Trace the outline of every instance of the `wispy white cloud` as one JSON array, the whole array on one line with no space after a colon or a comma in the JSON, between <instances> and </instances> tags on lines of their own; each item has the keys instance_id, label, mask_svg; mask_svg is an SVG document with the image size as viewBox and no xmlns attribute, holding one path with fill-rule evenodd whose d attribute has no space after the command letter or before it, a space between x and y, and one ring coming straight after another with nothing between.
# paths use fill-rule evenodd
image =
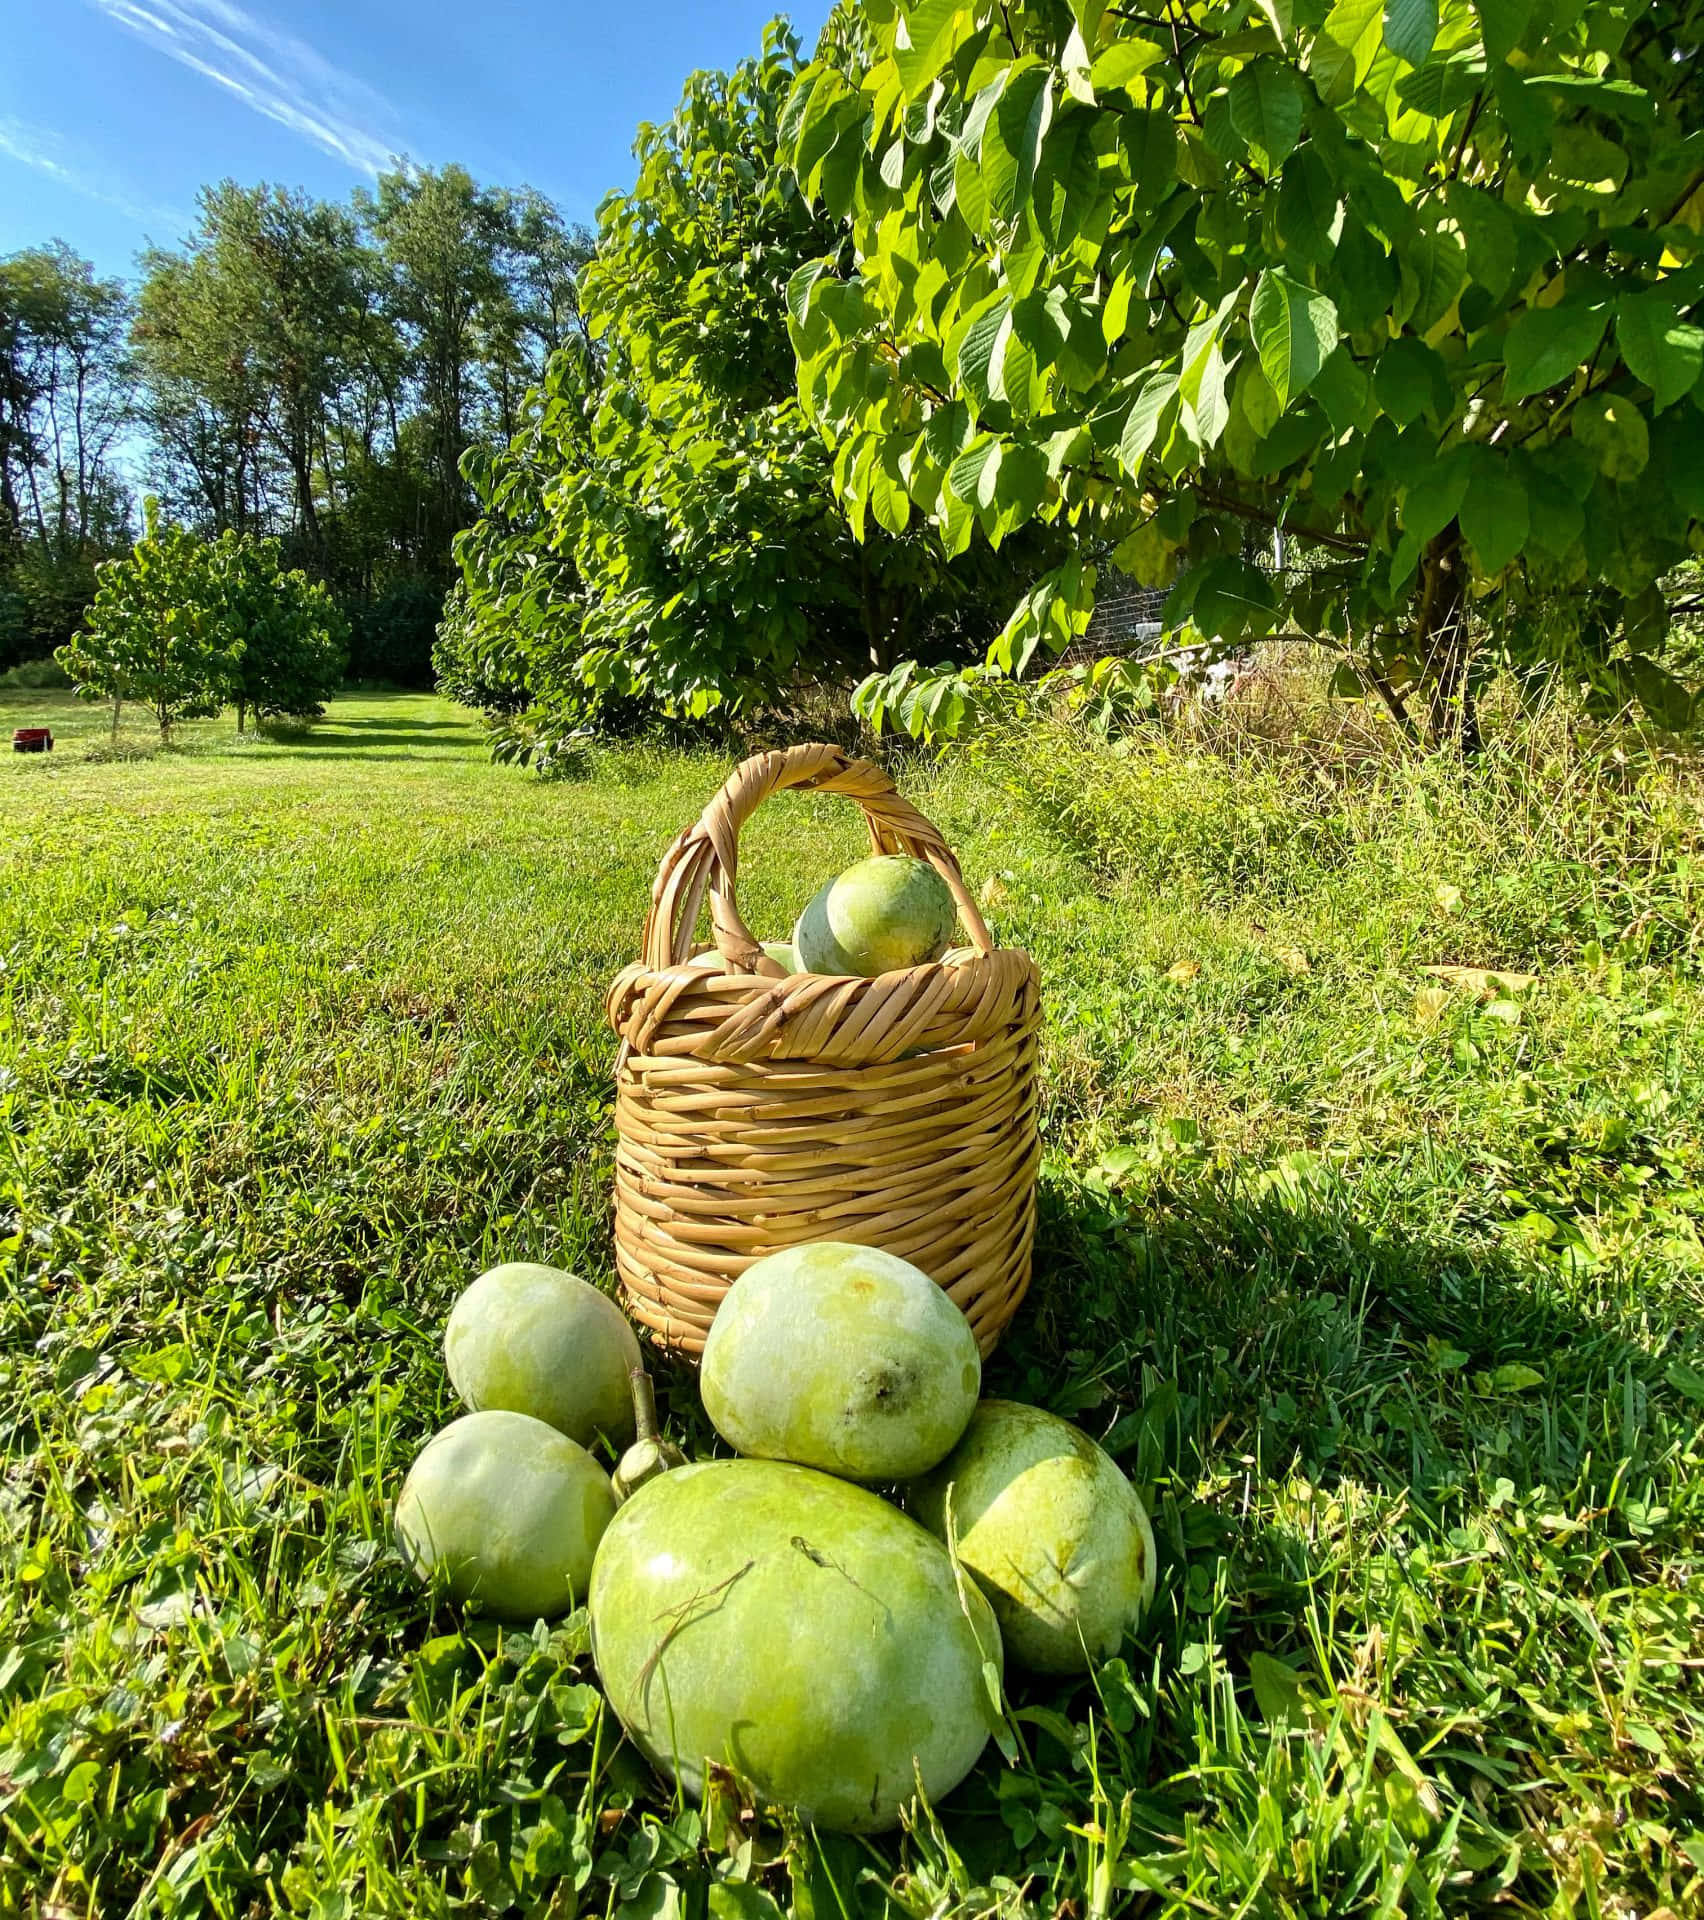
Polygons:
<instances>
[{"instance_id":1,"label":"wispy white cloud","mask_svg":"<svg viewBox=\"0 0 1704 1920\"><path fill-rule=\"evenodd\" d=\"M193 225L191 214L157 204L142 203L85 161L60 135L13 117L0 115L0 153L82 196L117 209L144 226L158 229L162 241Z\"/></svg>"},{"instance_id":2,"label":"wispy white cloud","mask_svg":"<svg viewBox=\"0 0 1704 1920\"><path fill-rule=\"evenodd\" d=\"M361 172L374 176L388 165L399 144L381 137L397 118L378 91L336 67L311 46L229 0L88 0L89 4L161 52L241 99L246 105Z\"/></svg>"}]
</instances>

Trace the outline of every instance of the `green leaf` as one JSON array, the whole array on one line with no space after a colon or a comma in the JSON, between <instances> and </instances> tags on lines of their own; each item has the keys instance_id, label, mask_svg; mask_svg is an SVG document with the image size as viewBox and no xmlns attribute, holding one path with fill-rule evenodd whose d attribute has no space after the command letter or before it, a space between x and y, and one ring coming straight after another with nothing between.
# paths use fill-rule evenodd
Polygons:
<instances>
[{"instance_id":1,"label":"green leaf","mask_svg":"<svg viewBox=\"0 0 1704 1920\"><path fill-rule=\"evenodd\" d=\"M1275 59L1261 58L1242 68L1231 80L1229 92L1231 122L1264 172L1276 171L1295 149L1300 136L1303 113L1303 99L1300 85L1291 66Z\"/></svg>"},{"instance_id":2,"label":"green leaf","mask_svg":"<svg viewBox=\"0 0 1704 1920\"><path fill-rule=\"evenodd\" d=\"M1192 324L1186 337L1180 361L1179 389L1185 401L1193 405L1196 397L1202 370L1220 338L1224 326L1236 302L1237 290L1233 289L1214 310L1200 317Z\"/></svg>"},{"instance_id":3,"label":"green leaf","mask_svg":"<svg viewBox=\"0 0 1704 1920\"><path fill-rule=\"evenodd\" d=\"M715 1881L708 1889L708 1912L711 1920L783 1920L783 1909L772 1895L751 1882L733 1881Z\"/></svg>"},{"instance_id":4,"label":"green leaf","mask_svg":"<svg viewBox=\"0 0 1704 1920\"><path fill-rule=\"evenodd\" d=\"M1133 401L1121 434L1118 452L1119 464L1134 478L1139 478L1142 463L1154 441L1164 412L1178 394L1179 381L1176 374L1156 372L1149 375Z\"/></svg>"},{"instance_id":5,"label":"green leaf","mask_svg":"<svg viewBox=\"0 0 1704 1920\"><path fill-rule=\"evenodd\" d=\"M1383 39L1383 0L1336 0L1309 52L1307 66L1318 90L1328 104L1343 104L1365 80Z\"/></svg>"},{"instance_id":6,"label":"green leaf","mask_svg":"<svg viewBox=\"0 0 1704 1920\"><path fill-rule=\"evenodd\" d=\"M1000 443L993 435L983 435L974 440L953 463L947 474L947 486L955 497L969 507L986 506L992 501L998 480Z\"/></svg>"},{"instance_id":7,"label":"green leaf","mask_svg":"<svg viewBox=\"0 0 1704 1920\"><path fill-rule=\"evenodd\" d=\"M1674 305L1660 291L1623 295L1616 306L1616 340L1623 359L1634 376L1652 390L1654 411L1658 413L1693 389L1704 369L1704 329L1680 322Z\"/></svg>"},{"instance_id":8,"label":"green leaf","mask_svg":"<svg viewBox=\"0 0 1704 1920\"><path fill-rule=\"evenodd\" d=\"M1524 34L1532 10L1533 0L1474 0L1474 10L1479 16L1487 59L1494 65L1503 63Z\"/></svg>"},{"instance_id":9,"label":"green leaf","mask_svg":"<svg viewBox=\"0 0 1704 1920\"><path fill-rule=\"evenodd\" d=\"M1250 307L1251 332L1264 370L1282 409L1307 388L1338 343L1338 326L1335 305L1325 296L1312 291L1279 269L1268 268L1259 277Z\"/></svg>"},{"instance_id":10,"label":"green leaf","mask_svg":"<svg viewBox=\"0 0 1704 1920\"><path fill-rule=\"evenodd\" d=\"M1016 417L1026 417L1033 409L1036 400L1037 364L1035 352L1018 331L1013 310L1008 307L990 354L988 391L990 399L1007 401Z\"/></svg>"},{"instance_id":11,"label":"green leaf","mask_svg":"<svg viewBox=\"0 0 1704 1920\"><path fill-rule=\"evenodd\" d=\"M1262 1719L1270 1725L1288 1725L1299 1730L1305 1728L1312 1718L1315 1703L1313 1695L1302 1677L1284 1662L1259 1650L1249 1653L1247 1664L1250 1683ZM1355 698L1364 692L1357 678L1354 684Z\"/></svg>"},{"instance_id":12,"label":"green leaf","mask_svg":"<svg viewBox=\"0 0 1704 1920\"><path fill-rule=\"evenodd\" d=\"M955 382L975 403L979 411L987 407L991 390L991 357L1011 312L1010 296L1003 295L972 322L960 343L955 369Z\"/></svg>"},{"instance_id":13,"label":"green leaf","mask_svg":"<svg viewBox=\"0 0 1704 1920\"><path fill-rule=\"evenodd\" d=\"M979 155L982 175L991 210L999 219L1011 221L1026 208L1053 112L1053 95L1050 71L1033 62L1013 71L983 131Z\"/></svg>"},{"instance_id":14,"label":"green leaf","mask_svg":"<svg viewBox=\"0 0 1704 1920\"><path fill-rule=\"evenodd\" d=\"M1381 355L1374 370L1374 390L1379 407L1403 428L1427 414L1439 419L1449 410L1450 389L1446 368L1437 352L1413 336L1405 335L1390 343Z\"/></svg>"},{"instance_id":15,"label":"green leaf","mask_svg":"<svg viewBox=\"0 0 1704 1920\"><path fill-rule=\"evenodd\" d=\"M1450 217L1455 221L1466 247L1467 274L1497 300L1502 300L1514 277L1519 257L1515 221L1502 201L1490 191L1454 180L1445 187L1445 206Z\"/></svg>"},{"instance_id":16,"label":"green leaf","mask_svg":"<svg viewBox=\"0 0 1704 1920\"><path fill-rule=\"evenodd\" d=\"M961 32L974 24L974 10L961 7L960 0L916 0L916 4L902 5L894 45L894 61L907 99L921 96L953 54Z\"/></svg>"},{"instance_id":17,"label":"green leaf","mask_svg":"<svg viewBox=\"0 0 1704 1920\"><path fill-rule=\"evenodd\" d=\"M1159 260L1174 230L1186 229L1200 205L1200 196L1195 190L1185 187L1169 194L1142 229L1129 255L1129 269L1138 294L1144 298L1149 297ZM1175 256L1175 246L1170 249Z\"/></svg>"},{"instance_id":18,"label":"green leaf","mask_svg":"<svg viewBox=\"0 0 1704 1920\"><path fill-rule=\"evenodd\" d=\"M1635 126L1648 125L1656 116L1658 102L1649 90L1630 81L1595 78L1588 74L1570 73L1535 73L1530 76L1530 84L1545 94L1561 96L1562 104L1588 108Z\"/></svg>"},{"instance_id":19,"label":"green leaf","mask_svg":"<svg viewBox=\"0 0 1704 1920\"><path fill-rule=\"evenodd\" d=\"M1051 253L1064 251L1093 217L1101 197L1096 135L1103 116L1093 111L1074 106L1058 116L1046 136L1041 162L1034 182L1033 195L1036 225Z\"/></svg>"},{"instance_id":20,"label":"green leaf","mask_svg":"<svg viewBox=\"0 0 1704 1920\"><path fill-rule=\"evenodd\" d=\"M994 499L1001 512L1002 530L1008 530L1029 521L1047 493L1049 479L1046 455L1031 443L1019 441L1005 447L997 472Z\"/></svg>"},{"instance_id":21,"label":"green leaf","mask_svg":"<svg viewBox=\"0 0 1704 1920\"><path fill-rule=\"evenodd\" d=\"M980 169L968 152L960 149L953 162L953 197L955 207L974 234L981 235L988 231L989 215L986 189Z\"/></svg>"},{"instance_id":22,"label":"green leaf","mask_svg":"<svg viewBox=\"0 0 1704 1920\"><path fill-rule=\"evenodd\" d=\"M1196 430L1194 437L1198 445L1205 449L1214 446L1224 433L1228 418L1226 383L1229 369L1216 340L1198 367L1193 394L1187 398L1187 405Z\"/></svg>"},{"instance_id":23,"label":"green leaf","mask_svg":"<svg viewBox=\"0 0 1704 1920\"><path fill-rule=\"evenodd\" d=\"M1538 172L1549 158L1556 117L1552 104L1529 85L1524 75L1511 66L1492 64L1492 92L1505 126L1509 146L1522 166Z\"/></svg>"},{"instance_id":24,"label":"green leaf","mask_svg":"<svg viewBox=\"0 0 1704 1920\"><path fill-rule=\"evenodd\" d=\"M1384 0L1383 21L1383 39L1386 46L1399 58L1416 67L1423 65L1430 55L1438 32L1439 18L1437 0Z\"/></svg>"},{"instance_id":25,"label":"green leaf","mask_svg":"<svg viewBox=\"0 0 1704 1920\"><path fill-rule=\"evenodd\" d=\"M1704 436L1690 414L1679 416L1671 414L1655 422L1655 431L1662 458L1661 469L1667 489L1677 507L1692 518L1704 521ZM1700 405L1700 389L1694 389L1694 405Z\"/></svg>"},{"instance_id":26,"label":"green leaf","mask_svg":"<svg viewBox=\"0 0 1704 1920\"><path fill-rule=\"evenodd\" d=\"M1414 294L1408 318L1416 333L1425 334L1447 314L1466 280L1466 247L1462 236L1451 228L1440 226L1414 232L1398 256L1405 284Z\"/></svg>"},{"instance_id":27,"label":"green leaf","mask_svg":"<svg viewBox=\"0 0 1704 1920\"><path fill-rule=\"evenodd\" d=\"M1356 215L1356 189L1348 187L1338 238L1331 257L1332 283L1344 330L1354 333L1382 329L1386 314L1394 307L1400 287L1400 274L1386 247Z\"/></svg>"},{"instance_id":28,"label":"green leaf","mask_svg":"<svg viewBox=\"0 0 1704 1920\"><path fill-rule=\"evenodd\" d=\"M1219 89L1208 98L1202 110L1200 134L1210 152L1220 161L1235 162L1243 158L1248 145L1233 121L1229 89Z\"/></svg>"},{"instance_id":29,"label":"green leaf","mask_svg":"<svg viewBox=\"0 0 1704 1920\"><path fill-rule=\"evenodd\" d=\"M1665 1380L1669 1386L1696 1405L1704 1406L1704 1375L1680 1360L1676 1359L1670 1361L1665 1371Z\"/></svg>"},{"instance_id":30,"label":"green leaf","mask_svg":"<svg viewBox=\"0 0 1704 1920\"><path fill-rule=\"evenodd\" d=\"M1695 703L1693 694L1679 681L1646 657L1637 656L1628 665L1635 695L1646 712L1658 725L1675 732L1684 731L1690 723Z\"/></svg>"},{"instance_id":31,"label":"green leaf","mask_svg":"<svg viewBox=\"0 0 1704 1920\"><path fill-rule=\"evenodd\" d=\"M807 107L800 117L798 138L794 148L792 163L806 196L814 196L820 191L820 178L825 160L850 128L861 133L863 116L858 101L839 74L827 74L809 93Z\"/></svg>"},{"instance_id":32,"label":"green leaf","mask_svg":"<svg viewBox=\"0 0 1704 1920\"><path fill-rule=\"evenodd\" d=\"M1648 463L1650 455L1649 427L1630 396L1599 392L1583 396L1574 407L1571 424L1573 436L1594 455L1600 471L1614 482L1628 482L1638 477Z\"/></svg>"},{"instance_id":33,"label":"green leaf","mask_svg":"<svg viewBox=\"0 0 1704 1920\"><path fill-rule=\"evenodd\" d=\"M1107 0L1071 0L1071 11L1077 29L1087 47L1093 48L1100 37L1104 15L1107 9Z\"/></svg>"},{"instance_id":34,"label":"green leaf","mask_svg":"<svg viewBox=\"0 0 1704 1920\"><path fill-rule=\"evenodd\" d=\"M1468 486L1468 463L1459 459L1441 459L1437 465L1414 480L1403 495L1403 531L1424 543L1443 531L1460 511Z\"/></svg>"},{"instance_id":35,"label":"green leaf","mask_svg":"<svg viewBox=\"0 0 1704 1920\"><path fill-rule=\"evenodd\" d=\"M1115 278L1109 288L1101 310L1101 322L1103 337L1109 348L1115 347L1123 338L1128 327L1131 304L1135 291L1134 279L1127 273L1122 273Z\"/></svg>"},{"instance_id":36,"label":"green leaf","mask_svg":"<svg viewBox=\"0 0 1704 1920\"><path fill-rule=\"evenodd\" d=\"M1202 568L1190 600L1190 617L1203 634L1228 640L1270 632L1275 622L1276 601L1272 581L1264 571L1234 555L1220 555Z\"/></svg>"},{"instance_id":37,"label":"green leaf","mask_svg":"<svg viewBox=\"0 0 1704 1920\"><path fill-rule=\"evenodd\" d=\"M839 75L830 76L826 70L813 65L796 79L784 104L778 124L778 142L780 150L790 165L797 166L797 147L806 122L811 116L812 101L820 89L839 80Z\"/></svg>"},{"instance_id":38,"label":"green leaf","mask_svg":"<svg viewBox=\"0 0 1704 1920\"><path fill-rule=\"evenodd\" d=\"M1553 471L1534 462L1528 476L1530 531L1529 543L1556 559L1566 559L1577 546L1584 531L1584 512L1567 487Z\"/></svg>"},{"instance_id":39,"label":"green leaf","mask_svg":"<svg viewBox=\"0 0 1704 1920\"><path fill-rule=\"evenodd\" d=\"M1489 1385L1494 1392L1512 1393L1526 1391L1543 1384L1544 1376L1540 1371L1524 1363L1512 1362L1498 1367L1489 1375Z\"/></svg>"},{"instance_id":40,"label":"green leaf","mask_svg":"<svg viewBox=\"0 0 1704 1920\"><path fill-rule=\"evenodd\" d=\"M786 299L789 313L796 327L803 329L806 324L811 295L823 275L831 271L833 263L827 259L819 259L805 263L792 274L787 282Z\"/></svg>"},{"instance_id":41,"label":"green leaf","mask_svg":"<svg viewBox=\"0 0 1704 1920\"><path fill-rule=\"evenodd\" d=\"M1074 25L1060 57L1059 63L1067 95L1085 105L1092 108L1097 104L1093 86L1090 54L1079 27Z\"/></svg>"},{"instance_id":42,"label":"green leaf","mask_svg":"<svg viewBox=\"0 0 1704 1920\"><path fill-rule=\"evenodd\" d=\"M1370 387L1368 377L1344 345L1339 345L1325 362L1310 389L1325 411L1334 431L1339 434L1366 428Z\"/></svg>"},{"instance_id":43,"label":"green leaf","mask_svg":"<svg viewBox=\"0 0 1704 1920\"><path fill-rule=\"evenodd\" d=\"M826 208L838 219L847 219L851 213L865 156L864 132L861 120L849 119L839 137L824 157L818 176L818 190Z\"/></svg>"},{"instance_id":44,"label":"green leaf","mask_svg":"<svg viewBox=\"0 0 1704 1920\"><path fill-rule=\"evenodd\" d=\"M1170 49L1152 41L1137 37L1115 40L1095 57L1091 69L1091 82L1097 94L1128 91L1141 74L1170 57Z\"/></svg>"},{"instance_id":45,"label":"green leaf","mask_svg":"<svg viewBox=\"0 0 1704 1920\"><path fill-rule=\"evenodd\" d=\"M1257 358L1244 357L1237 375L1237 403L1254 435L1261 439L1277 424L1282 408Z\"/></svg>"},{"instance_id":46,"label":"green leaf","mask_svg":"<svg viewBox=\"0 0 1704 1920\"><path fill-rule=\"evenodd\" d=\"M1304 400L1300 406L1286 413L1259 442L1252 468L1255 478L1275 475L1313 455L1328 426L1323 410L1310 400Z\"/></svg>"},{"instance_id":47,"label":"green leaf","mask_svg":"<svg viewBox=\"0 0 1704 1920\"><path fill-rule=\"evenodd\" d=\"M1440 460L1435 466L1416 476L1406 489L1401 505L1402 536L1393 559L1391 578L1393 587L1399 585L1413 570L1426 543L1444 530L1459 512L1469 481L1469 468L1458 449L1457 454Z\"/></svg>"},{"instance_id":48,"label":"green leaf","mask_svg":"<svg viewBox=\"0 0 1704 1920\"><path fill-rule=\"evenodd\" d=\"M923 429L924 446L929 458L938 467L948 467L973 437L973 426L969 409L963 401L955 400L943 406L936 406L929 415Z\"/></svg>"},{"instance_id":49,"label":"green leaf","mask_svg":"<svg viewBox=\"0 0 1704 1920\"><path fill-rule=\"evenodd\" d=\"M1470 48L1442 59L1434 57L1425 66L1396 75L1395 97L1403 108L1435 120L1448 120L1485 85L1487 68L1478 48Z\"/></svg>"},{"instance_id":50,"label":"green leaf","mask_svg":"<svg viewBox=\"0 0 1704 1920\"><path fill-rule=\"evenodd\" d=\"M973 156L977 155L987 126L1008 83L1020 69L1002 66L971 98L964 119L958 142L962 151Z\"/></svg>"},{"instance_id":51,"label":"green leaf","mask_svg":"<svg viewBox=\"0 0 1704 1920\"><path fill-rule=\"evenodd\" d=\"M1114 551L1113 560L1118 568L1143 585L1157 587L1169 584L1176 547L1151 519L1131 531Z\"/></svg>"},{"instance_id":52,"label":"green leaf","mask_svg":"<svg viewBox=\"0 0 1704 1920\"><path fill-rule=\"evenodd\" d=\"M1496 575L1515 558L1527 541L1530 525L1527 492L1506 458L1487 452L1474 466L1458 513L1463 535L1473 550L1483 574Z\"/></svg>"},{"instance_id":53,"label":"green leaf","mask_svg":"<svg viewBox=\"0 0 1704 1920\"><path fill-rule=\"evenodd\" d=\"M1341 227L1343 205L1325 163L1311 143L1292 154L1284 166L1274 204L1274 228L1279 247L1301 265L1319 264L1328 258Z\"/></svg>"},{"instance_id":54,"label":"green leaf","mask_svg":"<svg viewBox=\"0 0 1704 1920\"><path fill-rule=\"evenodd\" d=\"M878 459L871 467L868 484L869 507L879 525L890 534L897 536L905 531L910 516L910 500L905 488L896 476Z\"/></svg>"},{"instance_id":55,"label":"green leaf","mask_svg":"<svg viewBox=\"0 0 1704 1920\"><path fill-rule=\"evenodd\" d=\"M1120 117L1119 137L1139 207L1158 208L1177 175L1178 134L1175 121L1165 111L1133 108Z\"/></svg>"},{"instance_id":56,"label":"green leaf","mask_svg":"<svg viewBox=\"0 0 1704 1920\"><path fill-rule=\"evenodd\" d=\"M1609 322L1609 303L1564 300L1554 307L1525 309L1510 329L1504 347L1506 397L1513 400L1529 397L1568 380L1594 353Z\"/></svg>"},{"instance_id":57,"label":"green leaf","mask_svg":"<svg viewBox=\"0 0 1704 1920\"><path fill-rule=\"evenodd\" d=\"M1623 184L1630 164L1627 150L1588 126L1566 122L1557 127L1552 141L1547 173L1550 183L1564 182L1568 190L1561 197L1570 202L1598 203L1613 197Z\"/></svg>"}]
</instances>

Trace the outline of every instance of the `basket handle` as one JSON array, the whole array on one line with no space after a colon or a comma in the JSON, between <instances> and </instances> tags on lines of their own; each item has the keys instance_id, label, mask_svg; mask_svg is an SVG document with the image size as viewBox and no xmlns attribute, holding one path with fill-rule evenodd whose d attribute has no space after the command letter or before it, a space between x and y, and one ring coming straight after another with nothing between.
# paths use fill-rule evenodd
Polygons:
<instances>
[{"instance_id":1,"label":"basket handle","mask_svg":"<svg viewBox=\"0 0 1704 1920\"><path fill-rule=\"evenodd\" d=\"M937 829L900 795L886 772L829 744L809 744L756 755L741 764L707 805L696 824L684 830L665 854L655 883L644 935L643 963L654 972L682 964L690 957L698 916L708 896L715 947L722 957L741 970L779 978L782 970L765 955L739 913L735 894L740 830L761 802L773 793L791 788L844 794L862 808L876 853L904 852L927 860L946 881L971 944L982 954L993 952L993 941L977 906L968 893L956 859Z\"/></svg>"}]
</instances>

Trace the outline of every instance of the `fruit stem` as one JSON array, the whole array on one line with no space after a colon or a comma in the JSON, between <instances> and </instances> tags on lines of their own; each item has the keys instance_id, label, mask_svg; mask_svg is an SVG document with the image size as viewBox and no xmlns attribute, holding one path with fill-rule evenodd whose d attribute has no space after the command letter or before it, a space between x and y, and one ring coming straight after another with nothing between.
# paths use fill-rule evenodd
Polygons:
<instances>
[{"instance_id":1,"label":"fruit stem","mask_svg":"<svg viewBox=\"0 0 1704 1920\"><path fill-rule=\"evenodd\" d=\"M645 1368L641 1365L630 1369L630 1381L637 1438L639 1442L657 1442L658 1434L655 1397L653 1384Z\"/></svg>"}]
</instances>

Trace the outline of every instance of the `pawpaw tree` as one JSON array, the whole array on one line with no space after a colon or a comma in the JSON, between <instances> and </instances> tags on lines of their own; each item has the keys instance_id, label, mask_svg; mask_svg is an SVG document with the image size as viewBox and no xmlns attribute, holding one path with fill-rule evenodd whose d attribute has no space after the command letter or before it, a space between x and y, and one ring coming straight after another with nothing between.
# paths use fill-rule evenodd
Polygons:
<instances>
[{"instance_id":1,"label":"pawpaw tree","mask_svg":"<svg viewBox=\"0 0 1704 1920\"><path fill-rule=\"evenodd\" d=\"M156 499L150 495L144 501L145 531L129 553L97 567L97 589L80 630L54 657L72 678L79 698L112 701L112 730L116 739L126 699L151 707L163 742L179 720L216 714L230 696L239 668L242 640L222 617L222 598L212 586L207 544L183 527L161 522Z\"/></svg>"},{"instance_id":2,"label":"pawpaw tree","mask_svg":"<svg viewBox=\"0 0 1704 1920\"><path fill-rule=\"evenodd\" d=\"M640 711L694 719L738 714L781 699L798 680L852 682L873 666L887 669L917 646L964 658L979 653L1024 576L1062 547L1061 535L1038 525L1024 551L948 554L923 520L895 527L853 494L837 499L831 454L798 402L785 295L802 262L847 251L847 221L807 202L777 151L781 110L803 65L797 39L781 22L767 29L762 52L726 73L693 74L672 120L640 129L635 188L607 198L579 293L590 342L558 351L508 448L464 463L481 499L481 519L457 546L466 587L440 637L442 684L514 714L542 748L587 722ZM843 18L832 21L818 50L819 65L856 89L862 38Z\"/></svg>"},{"instance_id":3,"label":"pawpaw tree","mask_svg":"<svg viewBox=\"0 0 1704 1920\"><path fill-rule=\"evenodd\" d=\"M817 61L798 78L782 123L783 149L810 203L852 221L853 247L803 264L788 289L801 399L832 447L840 497L894 527L926 519L954 553L1043 521L1074 528L1072 555L1027 592L989 652L983 674L1016 674L1084 628L1095 594L1094 552L1169 592L1166 622L1234 642L1296 630L1341 648L1343 685L1382 696L1404 725L1438 739L1473 734L1475 684L1498 663L1536 680L1562 673L1608 708L1635 699L1666 725L1686 721L1690 695L1664 664L1664 575L1698 546L1703 500L1704 93L1697 0L1636 6L1599 0L860 0L875 57L861 77ZM940 676L914 665L865 683L862 710L935 733ZM1283 530L1306 561L1283 600L1245 553L1249 531Z\"/></svg>"},{"instance_id":4,"label":"pawpaw tree","mask_svg":"<svg viewBox=\"0 0 1704 1920\"><path fill-rule=\"evenodd\" d=\"M282 564L280 542L228 530L212 541L161 520L157 500L145 500L145 533L128 555L100 564L96 593L81 630L56 656L86 699L111 699L115 736L125 699L149 704L165 740L178 720L212 715L234 703L241 732L247 716L315 719L342 682L348 628L325 586Z\"/></svg>"}]
</instances>

